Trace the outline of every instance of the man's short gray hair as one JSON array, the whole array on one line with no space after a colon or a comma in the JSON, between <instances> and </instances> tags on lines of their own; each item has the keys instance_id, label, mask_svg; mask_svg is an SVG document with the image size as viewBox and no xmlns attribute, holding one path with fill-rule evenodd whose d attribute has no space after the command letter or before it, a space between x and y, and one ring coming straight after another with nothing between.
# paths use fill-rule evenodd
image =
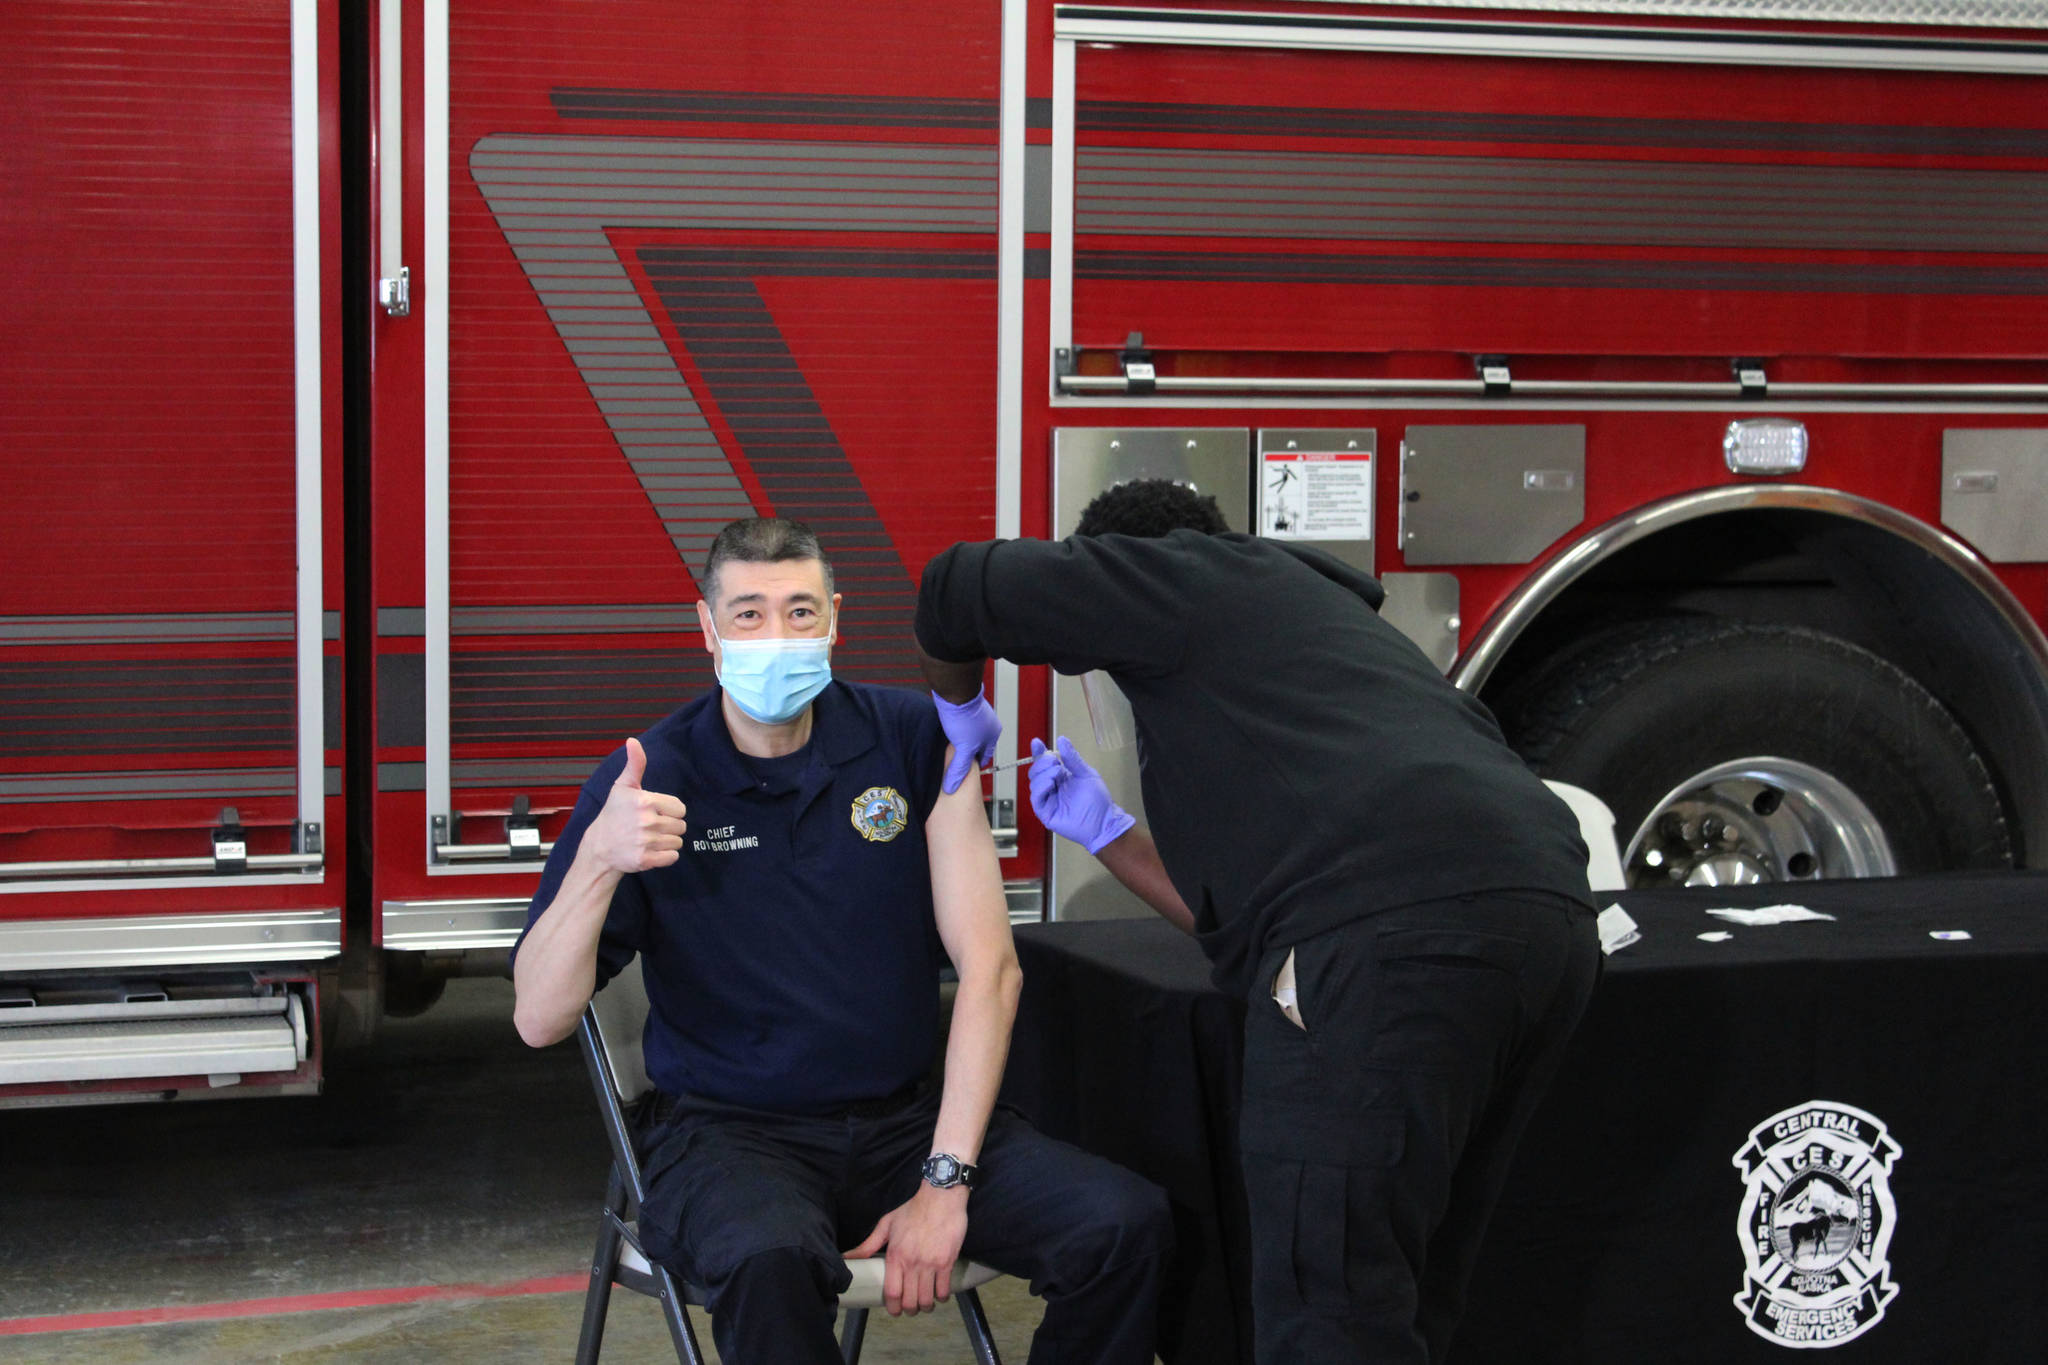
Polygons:
<instances>
[{"instance_id":1,"label":"man's short gray hair","mask_svg":"<svg viewBox=\"0 0 2048 1365\"><path fill-rule=\"evenodd\" d=\"M703 596L715 607L718 602L720 569L726 562L769 563L815 560L822 566L827 599L834 592L834 573L815 532L805 523L791 519L756 517L733 521L720 531L707 554L701 581Z\"/></svg>"}]
</instances>

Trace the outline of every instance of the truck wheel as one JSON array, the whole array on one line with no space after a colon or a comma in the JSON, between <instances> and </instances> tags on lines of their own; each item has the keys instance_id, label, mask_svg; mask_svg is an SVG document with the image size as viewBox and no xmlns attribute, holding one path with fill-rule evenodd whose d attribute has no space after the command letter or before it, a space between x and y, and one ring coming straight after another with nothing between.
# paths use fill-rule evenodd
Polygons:
<instances>
[{"instance_id":1,"label":"truck wheel","mask_svg":"<svg viewBox=\"0 0 2048 1365\"><path fill-rule=\"evenodd\" d=\"M1631 886L1703 885L1886 875L2011 865L2011 847L1999 796L1982 759L1949 712L1913 679L1879 656L1820 631L1713 618L1671 617L1631 623L1567 649L1501 698L1498 712L1512 744L1542 775L1589 788L1613 809L1626 875Z\"/></svg>"}]
</instances>

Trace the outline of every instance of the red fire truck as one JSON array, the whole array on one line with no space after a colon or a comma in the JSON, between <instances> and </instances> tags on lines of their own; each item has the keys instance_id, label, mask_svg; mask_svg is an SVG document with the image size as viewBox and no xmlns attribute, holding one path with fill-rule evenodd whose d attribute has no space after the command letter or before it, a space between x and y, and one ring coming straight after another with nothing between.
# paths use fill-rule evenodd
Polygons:
<instances>
[{"instance_id":1,"label":"red fire truck","mask_svg":"<svg viewBox=\"0 0 2048 1365\"><path fill-rule=\"evenodd\" d=\"M2032 0L1469 0L869 3L469 0L57 0L7 9L7 258L16 262L0 432L0 1105L315 1088L323 1046L428 1003L451 974L496 970L581 777L613 746L708 683L693 573L719 524L759 510L807 519L824 535L847 598L836 667L852 679L916 685L908 621L922 562L954 539L1062 532L1092 490L1138 473L1191 479L1247 530L1323 543L1386 581L1389 614L1542 770L1606 801L1633 884L1805 879L2039 863L2048 826L2048 4ZM1116 913L1112 896L1034 827L1009 771L988 783L1019 917ZM1054 728L1087 740L1128 798L1133 778L1063 678L995 670L1010 745Z\"/></svg>"}]
</instances>

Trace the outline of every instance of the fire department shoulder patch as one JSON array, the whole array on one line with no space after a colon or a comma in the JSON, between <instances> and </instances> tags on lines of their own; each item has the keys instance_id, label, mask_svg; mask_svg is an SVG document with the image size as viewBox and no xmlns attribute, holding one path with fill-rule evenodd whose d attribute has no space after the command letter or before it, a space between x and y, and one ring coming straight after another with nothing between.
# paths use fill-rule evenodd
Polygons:
<instances>
[{"instance_id":1,"label":"fire department shoulder patch","mask_svg":"<svg viewBox=\"0 0 2048 1365\"><path fill-rule=\"evenodd\" d=\"M1902 1150L1873 1115L1848 1105L1817 1100L1785 1110L1758 1125L1733 1160L1746 1185L1737 1228L1747 1268L1744 1286L1733 1300L1752 1330L1777 1345L1803 1349L1833 1347L1855 1339L1876 1324L1897 1292L1886 1258L1897 1214L1887 1178Z\"/></svg>"},{"instance_id":2,"label":"fire department shoulder patch","mask_svg":"<svg viewBox=\"0 0 2048 1365\"><path fill-rule=\"evenodd\" d=\"M851 818L853 826L867 840L873 842L888 842L895 838L907 828L909 808L902 795L893 788L877 786L867 789L852 804Z\"/></svg>"}]
</instances>

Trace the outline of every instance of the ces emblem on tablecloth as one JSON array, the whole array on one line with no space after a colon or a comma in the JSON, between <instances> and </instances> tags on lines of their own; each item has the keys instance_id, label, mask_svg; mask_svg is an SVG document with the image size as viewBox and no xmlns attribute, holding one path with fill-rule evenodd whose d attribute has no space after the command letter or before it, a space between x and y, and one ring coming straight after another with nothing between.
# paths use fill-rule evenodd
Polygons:
<instances>
[{"instance_id":1,"label":"ces emblem on tablecloth","mask_svg":"<svg viewBox=\"0 0 2048 1365\"><path fill-rule=\"evenodd\" d=\"M1897 1292L1886 1258L1897 1214L1887 1178L1902 1150L1873 1115L1845 1104L1817 1100L1782 1111L1757 1126L1733 1160L1746 1185L1737 1228L1748 1272L1734 1301L1751 1329L1774 1343L1793 1348L1827 1348L1855 1339L1876 1324Z\"/></svg>"}]
</instances>

